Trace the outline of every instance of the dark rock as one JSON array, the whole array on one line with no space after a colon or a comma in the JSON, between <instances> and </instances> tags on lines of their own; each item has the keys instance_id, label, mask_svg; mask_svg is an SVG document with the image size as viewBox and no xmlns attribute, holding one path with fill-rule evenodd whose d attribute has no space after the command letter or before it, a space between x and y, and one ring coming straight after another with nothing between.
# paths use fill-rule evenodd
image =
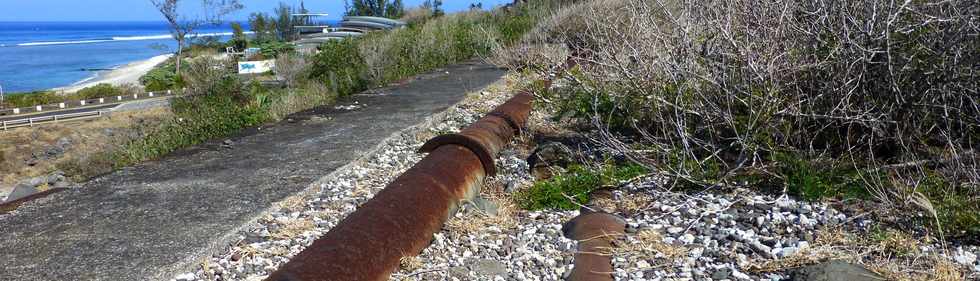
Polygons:
<instances>
[{"instance_id":1,"label":"dark rock","mask_svg":"<svg viewBox=\"0 0 980 281\"><path fill-rule=\"evenodd\" d=\"M31 185L22 183L15 186L13 190L7 197L4 202L9 202L33 195L37 193L44 191L37 186L39 185Z\"/></svg>"},{"instance_id":2,"label":"dark rock","mask_svg":"<svg viewBox=\"0 0 980 281\"><path fill-rule=\"evenodd\" d=\"M468 212L472 210L478 211L479 213L494 216L497 214L499 207L495 203L480 196L476 196L476 197L469 201L464 202L469 208L466 209Z\"/></svg>"},{"instance_id":3,"label":"dark rock","mask_svg":"<svg viewBox=\"0 0 980 281\"><path fill-rule=\"evenodd\" d=\"M531 171L532 176L539 180L550 178L552 176L551 172L553 167L566 167L574 161L572 150L563 144L556 142L550 142L538 146L531 154L527 160L528 165Z\"/></svg>"},{"instance_id":4,"label":"dark rock","mask_svg":"<svg viewBox=\"0 0 980 281\"><path fill-rule=\"evenodd\" d=\"M841 280L858 281L869 281L886 280L885 278L861 266L841 261L830 261L828 262L797 269L791 272L791 280L796 281L837 281Z\"/></svg>"},{"instance_id":5,"label":"dark rock","mask_svg":"<svg viewBox=\"0 0 980 281\"><path fill-rule=\"evenodd\" d=\"M470 269L474 272L479 276L491 277L496 276L507 276L507 271L505 265L500 262L492 260L482 259L478 259L471 262Z\"/></svg>"}]
</instances>

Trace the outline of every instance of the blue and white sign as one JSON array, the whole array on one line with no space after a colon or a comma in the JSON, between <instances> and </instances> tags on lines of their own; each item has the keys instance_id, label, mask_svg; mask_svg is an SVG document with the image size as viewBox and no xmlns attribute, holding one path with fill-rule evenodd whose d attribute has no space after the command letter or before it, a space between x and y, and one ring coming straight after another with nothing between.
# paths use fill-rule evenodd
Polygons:
<instances>
[{"instance_id":1,"label":"blue and white sign","mask_svg":"<svg viewBox=\"0 0 980 281\"><path fill-rule=\"evenodd\" d=\"M239 74L259 74L268 72L273 70L275 65L275 60L266 60L262 61L251 61L239 62L238 65Z\"/></svg>"}]
</instances>

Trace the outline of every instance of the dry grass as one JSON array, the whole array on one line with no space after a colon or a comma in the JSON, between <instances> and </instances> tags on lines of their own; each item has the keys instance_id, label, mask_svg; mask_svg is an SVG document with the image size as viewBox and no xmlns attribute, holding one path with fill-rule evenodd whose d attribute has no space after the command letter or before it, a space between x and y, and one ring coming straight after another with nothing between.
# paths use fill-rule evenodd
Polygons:
<instances>
[{"instance_id":1,"label":"dry grass","mask_svg":"<svg viewBox=\"0 0 980 281\"><path fill-rule=\"evenodd\" d=\"M964 280L964 270L947 258L941 257L936 252L922 253L919 249L920 242L909 235L896 230L886 230L883 235L861 235L838 228L823 228L818 230L813 245L785 258L760 262L752 262L742 266L756 273L779 272L811 265L830 260L841 260L862 265L890 280L910 281L915 280Z\"/></svg>"},{"instance_id":2,"label":"dry grass","mask_svg":"<svg viewBox=\"0 0 980 281\"><path fill-rule=\"evenodd\" d=\"M645 193L637 193L635 194L630 194L620 199L622 200L617 200L618 206L618 211L628 216L630 216L644 212L654 201L653 196Z\"/></svg>"},{"instance_id":3,"label":"dry grass","mask_svg":"<svg viewBox=\"0 0 980 281\"><path fill-rule=\"evenodd\" d=\"M433 13L432 8L423 7L419 6L405 10L401 20L407 23L412 24L417 23L421 23L427 20L432 17Z\"/></svg>"},{"instance_id":4,"label":"dry grass","mask_svg":"<svg viewBox=\"0 0 980 281\"><path fill-rule=\"evenodd\" d=\"M97 120L72 122L44 125L32 128L20 128L5 132L0 132L0 156L0 185L13 185L26 178L44 175L59 169L65 169L72 176L83 174L98 174L111 167L111 163L100 157L100 153L109 151L130 140L142 137L148 132L170 118L172 114L168 108L157 108L145 110L118 112ZM52 159L37 161L36 165L28 166L27 162L34 153L41 153L57 144L63 138L69 140L71 144L62 154Z\"/></svg>"},{"instance_id":5,"label":"dry grass","mask_svg":"<svg viewBox=\"0 0 980 281\"><path fill-rule=\"evenodd\" d=\"M852 248L859 243L857 237L838 228L829 228L825 227L817 230L816 239L810 247L801 249L796 253L781 259L773 260L769 260L759 263L751 263L745 266L751 271L756 272L774 272L787 270L815 264L832 259L839 260L855 261L859 260L856 253L858 248Z\"/></svg>"},{"instance_id":6,"label":"dry grass","mask_svg":"<svg viewBox=\"0 0 980 281\"><path fill-rule=\"evenodd\" d=\"M304 210L306 206L306 199L301 195L295 195L287 198L279 203L279 207L284 210L292 212L296 212Z\"/></svg>"},{"instance_id":7,"label":"dry grass","mask_svg":"<svg viewBox=\"0 0 980 281\"><path fill-rule=\"evenodd\" d=\"M497 214L493 215L483 213L479 210L472 210L465 214L458 214L445 223L445 228L448 233L454 237L460 237L469 235L479 233L491 226L497 227L503 230L516 228L518 224L517 217L519 208L509 197L505 197L496 193L484 193L484 198L494 203L498 207ZM466 208L472 208L470 205Z\"/></svg>"},{"instance_id":8,"label":"dry grass","mask_svg":"<svg viewBox=\"0 0 980 281\"><path fill-rule=\"evenodd\" d=\"M661 260L665 263L671 263L676 259L687 256L689 250L683 246L673 245L665 243L663 235L656 231L647 229L649 230L643 230L633 235L626 235L624 239L614 240L615 247L611 249L611 253L616 256L624 257L632 263L634 263L640 259L647 259L654 258Z\"/></svg>"},{"instance_id":9,"label":"dry grass","mask_svg":"<svg viewBox=\"0 0 980 281\"><path fill-rule=\"evenodd\" d=\"M288 239L302 235L304 232L309 231L315 229L315 225L311 219L303 218L298 218L294 219L291 219L285 223L273 233L271 236L276 239Z\"/></svg>"},{"instance_id":10,"label":"dry grass","mask_svg":"<svg viewBox=\"0 0 980 281\"><path fill-rule=\"evenodd\" d=\"M415 256L405 256L400 259L399 266L400 270L407 272L413 272L423 268L424 264L420 258Z\"/></svg>"}]
</instances>

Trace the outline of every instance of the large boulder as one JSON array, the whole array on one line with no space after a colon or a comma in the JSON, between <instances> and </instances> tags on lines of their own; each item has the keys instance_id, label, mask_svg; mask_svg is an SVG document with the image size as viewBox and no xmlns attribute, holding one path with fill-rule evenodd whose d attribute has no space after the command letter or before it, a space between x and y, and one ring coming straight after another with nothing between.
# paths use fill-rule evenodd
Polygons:
<instances>
[{"instance_id":1,"label":"large boulder","mask_svg":"<svg viewBox=\"0 0 980 281\"><path fill-rule=\"evenodd\" d=\"M46 186L44 187L37 185L32 185L25 183L20 183L14 187L13 191L8 195L4 202L0 202L0 203L9 202L13 201L36 194L45 190Z\"/></svg>"},{"instance_id":2,"label":"large boulder","mask_svg":"<svg viewBox=\"0 0 980 281\"><path fill-rule=\"evenodd\" d=\"M16 185L10 194L4 199L0 203L13 201L27 197L54 188L68 188L73 184L67 179L62 171L55 171L48 175L31 178L23 181Z\"/></svg>"},{"instance_id":3,"label":"large boulder","mask_svg":"<svg viewBox=\"0 0 980 281\"><path fill-rule=\"evenodd\" d=\"M836 260L805 267L795 270L791 275L793 281L840 281L844 280L855 281L878 281L886 279L878 274L869 270L865 267L838 260Z\"/></svg>"}]
</instances>

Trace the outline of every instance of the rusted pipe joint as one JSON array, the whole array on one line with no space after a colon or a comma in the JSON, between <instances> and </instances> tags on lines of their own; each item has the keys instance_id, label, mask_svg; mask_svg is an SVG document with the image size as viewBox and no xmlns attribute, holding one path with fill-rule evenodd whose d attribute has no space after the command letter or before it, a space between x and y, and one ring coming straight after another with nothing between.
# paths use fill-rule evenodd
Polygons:
<instances>
[{"instance_id":1,"label":"rusted pipe joint","mask_svg":"<svg viewBox=\"0 0 980 281\"><path fill-rule=\"evenodd\" d=\"M493 116L487 116L456 134L450 134L438 136L425 143L419 150L421 152L431 152L440 147L446 145L458 145L467 148L479 158L487 175L492 176L496 175L495 157L510 141L513 137L514 133L507 121L501 117Z\"/></svg>"},{"instance_id":2,"label":"rusted pipe joint","mask_svg":"<svg viewBox=\"0 0 980 281\"><path fill-rule=\"evenodd\" d=\"M494 116L502 118L507 122L514 131L515 135L520 133L526 125L531 109L533 101L533 96L528 92L524 91L516 95L508 101L496 108L487 115L490 116Z\"/></svg>"},{"instance_id":3,"label":"rusted pipe joint","mask_svg":"<svg viewBox=\"0 0 980 281\"><path fill-rule=\"evenodd\" d=\"M430 153L440 147L446 145L458 145L464 147L474 154L478 157L486 174L490 176L496 175L496 171L494 158L490 152L480 141L473 137L461 134L447 134L435 137L424 144L419 150L419 152L426 153Z\"/></svg>"},{"instance_id":4,"label":"rusted pipe joint","mask_svg":"<svg viewBox=\"0 0 980 281\"><path fill-rule=\"evenodd\" d=\"M612 274L613 270L609 251L612 247L612 241L625 234L626 221L615 215L597 212L583 214L566 223L562 229L564 234L567 238L579 241L578 249L574 258L574 267L572 272L566 280L571 281L614 281Z\"/></svg>"}]
</instances>

